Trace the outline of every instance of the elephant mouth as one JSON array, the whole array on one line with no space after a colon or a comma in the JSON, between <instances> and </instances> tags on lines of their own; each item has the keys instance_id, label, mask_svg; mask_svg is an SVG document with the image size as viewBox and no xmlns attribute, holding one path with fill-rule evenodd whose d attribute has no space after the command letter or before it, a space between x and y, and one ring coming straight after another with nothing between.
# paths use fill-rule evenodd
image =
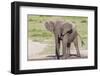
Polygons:
<instances>
[{"instance_id":1,"label":"elephant mouth","mask_svg":"<svg viewBox=\"0 0 100 76\"><path fill-rule=\"evenodd\" d=\"M61 33L61 35L59 37L60 40L62 40L66 33L67 35L67 33L70 34L74 31L72 29L68 31L64 34Z\"/></svg>"},{"instance_id":2,"label":"elephant mouth","mask_svg":"<svg viewBox=\"0 0 100 76\"><path fill-rule=\"evenodd\" d=\"M60 40L62 40L64 35L61 33L59 37Z\"/></svg>"},{"instance_id":3,"label":"elephant mouth","mask_svg":"<svg viewBox=\"0 0 100 76\"><path fill-rule=\"evenodd\" d=\"M60 35L59 40L62 40L62 36L61 37Z\"/></svg>"}]
</instances>

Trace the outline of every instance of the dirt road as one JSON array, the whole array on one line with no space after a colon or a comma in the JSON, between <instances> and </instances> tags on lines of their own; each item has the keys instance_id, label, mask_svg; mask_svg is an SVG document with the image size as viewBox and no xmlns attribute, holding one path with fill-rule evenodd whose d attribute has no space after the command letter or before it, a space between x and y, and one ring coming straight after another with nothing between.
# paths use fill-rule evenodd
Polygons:
<instances>
[{"instance_id":1,"label":"dirt road","mask_svg":"<svg viewBox=\"0 0 100 76\"><path fill-rule=\"evenodd\" d=\"M42 54L41 53L46 51L44 49L49 45L47 44L40 43L38 42L34 42L31 40L29 40L28 43L28 60L51 60L56 59L56 58L55 54L46 53ZM80 58L87 58L88 51L86 50L81 50L83 49L80 50L81 56ZM76 50L71 50L72 57L71 55L68 59L76 59L79 57L75 56L76 52Z\"/></svg>"},{"instance_id":2,"label":"dirt road","mask_svg":"<svg viewBox=\"0 0 100 76\"><path fill-rule=\"evenodd\" d=\"M32 40L29 40L28 43L28 59L37 59L42 57L43 56L39 55L40 51L41 53L47 45L48 44L42 44L38 42L32 42Z\"/></svg>"}]
</instances>

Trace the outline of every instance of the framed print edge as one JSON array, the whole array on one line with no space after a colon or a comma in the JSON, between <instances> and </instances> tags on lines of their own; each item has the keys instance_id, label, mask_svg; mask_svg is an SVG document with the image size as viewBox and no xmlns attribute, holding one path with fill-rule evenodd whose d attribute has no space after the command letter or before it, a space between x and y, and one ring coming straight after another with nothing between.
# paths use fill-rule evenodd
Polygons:
<instances>
[{"instance_id":1,"label":"framed print edge","mask_svg":"<svg viewBox=\"0 0 100 76\"><path fill-rule=\"evenodd\" d=\"M93 10L95 10L95 19L94 20L95 24L93 25L95 25L94 30L95 28L95 38L94 36L95 41L94 39L95 43L94 45L95 49L94 47L95 53L94 52L95 56L94 54L95 57L94 59L96 60L94 61L95 63L94 62L96 69L98 69L98 7L97 7Z\"/></svg>"},{"instance_id":2,"label":"framed print edge","mask_svg":"<svg viewBox=\"0 0 100 76\"><path fill-rule=\"evenodd\" d=\"M97 39L97 27L98 29L97 24L97 7L95 6L89 6L73 5L68 5L56 4L40 3L23 2L22 2L12 2L11 5L11 73L16 74L22 74L35 73L39 73L50 72L54 72L67 71L82 70L88 70L97 69L98 64L97 63L97 49L98 51L97 47L98 49L97 45L98 47L97 42L98 42ZM66 8L71 9L69 8L76 9L83 9L90 10L94 10L94 27L95 25L94 30L94 51L95 49L94 56L94 66L90 66L76 67L70 67L54 68L38 69L34 69L20 70L20 23L19 25L20 21L20 16L19 18L20 14L19 16L20 9L19 11L20 6L30 6L41 7L45 7L60 8Z\"/></svg>"},{"instance_id":3,"label":"framed print edge","mask_svg":"<svg viewBox=\"0 0 100 76\"><path fill-rule=\"evenodd\" d=\"M18 21L19 17L19 8L16 4L16 2L12 2L11 5L11 73L16 74L19 72L19 19Z\"/></svg>"}]
</instances>

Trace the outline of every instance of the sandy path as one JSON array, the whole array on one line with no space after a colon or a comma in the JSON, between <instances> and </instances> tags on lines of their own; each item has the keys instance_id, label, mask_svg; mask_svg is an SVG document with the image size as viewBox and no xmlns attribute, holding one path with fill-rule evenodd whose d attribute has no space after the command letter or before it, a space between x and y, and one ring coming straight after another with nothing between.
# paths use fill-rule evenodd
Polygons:
<instances>
[{"instance_id":1,"label":"sandy path","mask_svg":"<svg viewBox=\"0 0 100 76\"><path fill-rule=\"evenodd\" d=\"M42 57L38 54L41 52L42 52L47 45L48 44L42 44L38 42L34 42L31 40L29 40L28 43L28 59L35 59L33 58L37 59L35 58L40 58Z\"/></svg>"},{"instance_id":2,"label":"sandy path","mask_svg":"<svg viewBox=\"0 0 100 76\"><path fill-rule=\"evenodd\" d=\"M52 53L48 54L50 53L44 54L39 54L45 51L43 50L49 45L47 44L40 43L38 42L34 42L31 40L29 40L28 43L28 59L31 60L49 60L56 59L55 53L54 55L53 53L51 54ZM82 58L87 58L88 51L86 50L84 50L80 49L81 57ZM72 55L73 56L71 56L67 59L76 59L79 57L75 56L76 52L76 50L70 50ZM54 49L54 51L55 51L55 50Z\"/></svg>"}]
</instances>

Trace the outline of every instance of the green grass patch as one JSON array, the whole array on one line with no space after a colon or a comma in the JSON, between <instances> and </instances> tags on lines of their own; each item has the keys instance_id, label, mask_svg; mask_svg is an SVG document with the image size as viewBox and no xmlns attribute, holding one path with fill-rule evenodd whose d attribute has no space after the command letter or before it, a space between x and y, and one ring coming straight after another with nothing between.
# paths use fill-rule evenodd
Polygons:
<instances>
[{"instance_id":1,"label":"green grass patch","mask_svg":"<svg viewBox=\"0 0 100 76\"><path fill-rule=\"evenodd\" d=\"M39 42L48 42L49 44L50 40L51 42L53 38L54 40L53 35L54 34L46 30L45 26L42 24L47 20L52 20L59 19L63 19L67 21L73 22L76 26L78 32L84 41L85 43L84 48L87 48L88 42L87 44L88 40L87 41L88 37L88 17L76 16L49 16L35 15L28 15L28 38L34 41Z\"/></svg>"}]
</instances>

